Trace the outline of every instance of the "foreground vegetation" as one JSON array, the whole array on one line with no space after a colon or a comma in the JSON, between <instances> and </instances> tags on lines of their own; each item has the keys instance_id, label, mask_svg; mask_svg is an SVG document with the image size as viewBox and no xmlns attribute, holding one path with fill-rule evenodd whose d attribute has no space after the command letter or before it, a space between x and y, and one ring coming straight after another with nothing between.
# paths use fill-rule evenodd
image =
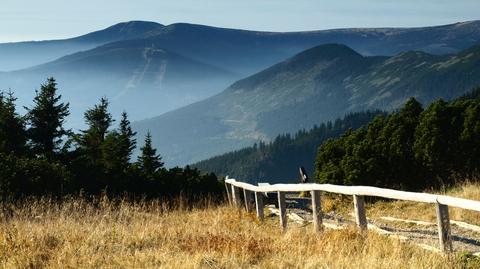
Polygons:
<instances>
[{"instance_id":1,"label":"foreground vegetation","mask_svg":"<svg viewBox=\"0 0 480 269\"><path fill-rule=\"evenodd\" d=\"M66 198L60 203L45 198L2 204L3 212L0 224L0 267L5 268L183 268L394 268L456 268L477 265L474 261L456 255L446 256L424 250L413 245L372 233L364 236L351 229L339 231L329 230L315 235L311 226L290 226L285 234L278 228L278 218L269 218L263 223L257 222L255 216L224 206L216 206L206 201L188 209L180 199L174 204L154 200L133 203L122 200L109 200L105 197L100 199Z\"/></svg>"},{"instance_id":2,"label":"foreground vegetation","mask_svg":"<svg viewBox=\"0 0 480 269\"><path fill-rule=\"evenodd\" d=\"M28 108L25 115L18 114L13 93L0 93L0 199L4 200L10 197L39 196L46 195L59 197L80 192L97 195L104 191L111 195L122 195L126 193L131 197L173 197L181 194L192 199L208 195L220 195L223 188L214 174L203 173L191 167L166 169L163 165L162 158L152 146L151 137L148 133L136 161L132 158L137 142L126 112L122 113L118 126L114 126L115 121L112 114L108 111L109 102L103 97L99 103L84 113L86 129L76 132L65 128L65 122L69 114L69 103L64 102L58 91L56 81L50 77L35 95L33 107Z\"/></svg>"}]
</instances>

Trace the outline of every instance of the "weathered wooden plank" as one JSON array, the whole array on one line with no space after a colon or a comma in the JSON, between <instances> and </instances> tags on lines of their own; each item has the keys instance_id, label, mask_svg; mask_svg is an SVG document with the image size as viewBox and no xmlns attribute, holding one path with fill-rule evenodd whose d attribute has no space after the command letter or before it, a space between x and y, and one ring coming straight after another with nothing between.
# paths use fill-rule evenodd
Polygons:
<instances>
[{"instance_id":1,"label":"weathered wooden plank","mask_svg":"<svg viewBox=\"0 0 480 269\"><path fill-rule=\"evenodd\" d=\"M323 226L323 222L322 217L323 217L321 207L321 198L320 191L311 191L312 203L313 218L314 228L317 232L322 230Z\"/></svg>"},{"instance_id":2,"label":"weathered wooden plank","mask_svg":"<svg viewBox=\"0 0 480 269\"><path fill-rule=\"evenodd\" d=\"M450 223L448 206L438 203L436 205L437 220L439 239L440 245L440 249L445 252L450 252L452 251L452 247L450 227Z\"/></svg>"},{"instance_id":3,"label":"weathered wooden plank","mask_svg":"<svg viewBox=\"0 0 480 269\"><path fill-rule=\"evenodd\" d=\"M442 195L438 195L426 193L420 193L400 191L396 190L365 186L343 186L327 184L315 184L311 183L303 184L276 184L264 186L257 186L237 181L233 179L227 178L226 182L236 186L256 192L298 192L315 190L348 195L369 196L381 197L385 198L418 202L422 202L436 204L437 202L448 206L452 206L461 208L480 212L480 201L477 201L453 197Z\"/></svg>"},{"instance_id":4,"label":"weathered wooden plank","mask_svg":"<svg viewBox=\"0 0 480 269\"><path fill-rule=\"evenodd\" d=\"M287 226L287 219L286 208L285 193L283 192L278 192L278 204L280 212L280 224L282 229L285 230L286 230Z\"/></svg>"},{"instance_id":5,"label":"weathered wooden plank","mask_svg":"<svg viewBox=\"0 0 480 269\"><path fill-rule=\"evenodd\" d=\"M354 210L356 223L358 227L361 231L363 231L367 230L367 221L364 202L364 196L355 195L353 196L354 206Z\"/></svg>"},{"instance_id":6,"label":"weathered wooden plank","mask_svg":"<svg viewBox=\"0 0 480 269\"><path fill-rule=\"evenodd\" d=\"M259 192L255 192L255 198L256 210L257 216L260 221L263 221L264 219L264 208L263 193Z\"/></svg>"},{"instance_id":7,"label":"weathered wooden plank","mask_svg":"<svg viewBox=\"0 0 480 269\"><path fill-rule=\"evenodd\" d=\"M450 223L462 228L470 230L477 232L480 232L480 226L470 224L460 221L450 220Z\"/></svg>"},{"instance_id":8,"label":"weathered wooden plank","mask_svg":"<svg viewBox=\"0 0 480 269\"><path fill-rule=\"evenodd\" d=\"M252 212L253 210L252 196L252 192L246 189L243 189L244 193L244 197L245 207L247 212Z\"/></svg>"},{"instance_id":9,"label":"weathered wooden plank","mask_svg":"<svg viewBox=\"0 0 480 269\"><path fill-rule=\"evenodd\" d=\"M240 188L232 184L232 199L235 207L240 208L242 207L241 199L240 194Z\"/></svg>"},{"instance_id":10,"label":"weathered wooden plank","mask_svg":"<svg viewBox=\"0 0 480 269\"><path fill-rule=\"evenodd\" d=\"M225 182L225 186L227 195L228 202L231 207L233 203L232 202L232 196L231 194L232 188L231 188L229 183Z\"/></svg>"}]
</instances>

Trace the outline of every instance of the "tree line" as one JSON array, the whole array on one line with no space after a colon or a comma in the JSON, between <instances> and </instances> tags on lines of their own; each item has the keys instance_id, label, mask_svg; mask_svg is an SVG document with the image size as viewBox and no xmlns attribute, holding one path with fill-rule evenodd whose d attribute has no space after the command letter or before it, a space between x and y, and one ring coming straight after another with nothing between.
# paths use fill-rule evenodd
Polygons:
<instances>
[{"instance_id":1,"label":"tree line","mask_svg":"<svg viewBox=\"0 0 480 269\"><path fill-rule=\"evenodd\" d=\"M385 112L380 111L366 111L362 112L351 113L340 119L323 123L308 130L301 130L292 135L288 134L279 135L269 143L259 142L250 147L228 153L205 160L191 165L204 171L210 171L222 176L228 175L240 180L254 183L259 182L284 182L293 183L297 182L298 176L298 170L300 166L304 166L308 172L313 172L316 151L319 145L329 138L337 137L341 135L349 129L357 129L367 124L376 116Z\"/></svg>"},{"instance_id":2,"label":"tree line","mask_svg":"<svg viewBox=\"0 0 480 269\"><path fill-rule=\"evenodd\" d=\"M453 101L447 102L441 99L434 102L424 109L420 103L414 98L409 99L401 109L388 115L377 116L367 127L348 131L338 139L330 139L320 146L317 153L315 165L315 177L318 182L347 185L367 185L412 190L449 185L465 180L478 180L480 172L480 88L464 96Z\"/></svg>"},{"instance_id":3,"label":"tree line","mask_svg":"<svg viewBox=\"0 0 480 269\"><path fill-rule=\"evenodd\" d=\"M151 136L147 134L139 156L136 161L132 161L132 155L137 146L136 139L126 112L122 113L118 126L114 128L115 119L108 110L109 102L105 97L83 114L87 128L77 133L65 128L65 122L70 113L69 104L63 101L54 78L49 78L36 93L32 107L25 107L26 111L25 115L20 115L15 104L16 99L11 91L0 93L0 194L2 198L35 195L45 195L60 196L82 192L88 194L96 195L105 192L112 195L129 195L141 197L172 197L183 195L191 198L221 194L223 188L214 173L202 173L198 170L190 167L181 168L177 167L169 169L165 168L161 157L153 146Z\"/></svg>"}]
</instances>

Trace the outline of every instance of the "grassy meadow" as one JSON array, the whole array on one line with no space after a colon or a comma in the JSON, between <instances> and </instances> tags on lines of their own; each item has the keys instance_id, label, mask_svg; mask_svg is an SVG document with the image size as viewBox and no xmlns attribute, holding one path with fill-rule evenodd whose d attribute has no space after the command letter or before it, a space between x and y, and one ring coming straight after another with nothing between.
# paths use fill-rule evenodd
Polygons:
<instances>
[{"instance_id":1,"label":"grassy meadow","mask_svg":"<svg viewBox=\"0 0 480 269\"><path fill-rule=\"evenodd\" d=\"M327 230L318 234L314 233L311 225L290 225L286 232L280 231L277 217L268 217L264 223L257 222L255 215L234 209L225 205L217 205L207 201L198 204L193 208L178 200L174 205L160 201L129 202L124 200L110 200L105 197L95 200L78 198L66 198L60 202L47 199L32 199L21 202L2 204L2 213L0 225L0 268L477 268L479 261L460 254L444 255L422 249L417 246L371 232L365 235L358 233L354 228L343 230ZM381 209L388 214L396 211L400 205L396 202L378 202L368 208L369 213L376 214ZM456 188L453 192L459 196L479 199L480 188L477 184ZM333 207L334 199L325 199L325 207ZM452 211L453 219L459 219L460 212Z\"/></svg>"}]
</instances>

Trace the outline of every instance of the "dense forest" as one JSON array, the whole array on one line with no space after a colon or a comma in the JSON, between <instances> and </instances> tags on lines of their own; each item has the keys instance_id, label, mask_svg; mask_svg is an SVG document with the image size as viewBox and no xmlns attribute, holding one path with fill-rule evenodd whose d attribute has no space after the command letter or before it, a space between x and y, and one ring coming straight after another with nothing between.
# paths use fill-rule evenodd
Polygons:
<instances>
[{"instance_id":1,"label":"dense forest","mask_svg":"<svg viewBox=\"0 0 480 269\"><path fill-rule=\"evenodd\" d=\"M315 168L315 178L322 183L327 183L351 185L368 185L413 190L449 185L465 180L477 180L480 175L480 89L477 89L458 99L448 102L441 99L431 103L425 110L418 101L412 98L398 111L390 114L377 116L366 128L348 131L338 139L330 139L320 146L316 159Z\"/></svg>"},{"instance_id":2,"label":"dense forest","mask_svg":"<svg viewBox=\"0 0 480 269\"><path fill-rule=\"evenodd\" d=\"M190 167L165 169L160 156L152 146L151 136L147 134L141 152L136 161L132 161L132 153L136 147L135 133L132 129L126 112L122 113L118 126L113 128L115 120L108 110L108 99L102 98L97 105L87 110L84 114L86 129L77 133L65 128L65 122L69 114L69 104L63 101L54 78L49 78L36 94L32 107L26 107L26 115L19 115L15 103L16 99L11 92L0 94L0 193L3 199L35 195L49 195L58 197L69 194L85 193L94 195L102 193L128 195L132 197L171 197L182 195L191 198L220 194L224 188L213 173L206 174Z\"/></svg>"},{"instance_id":3,"label":"dense forest","mask_svg":"<svg viewBox=\"0 0 480 269\"><path fill-rule=\"evenodd\" d=\"M351 113L341 119L321 124L308 131L302 130L293 135L286 134L277 136L273 141L267 144L263 142L259 143L247 148L217 156L210 159L191 165L203 171L210 171L223 176L229 175L239 180L251 182L288 182L293 183L297 182L299 166L304 166L308 172L313 172L313 167L317 147L329 138L338 137L350 129L356 129L370 122L374 117L384 113L380 111Z\"/></svg>"}]
</instances>

